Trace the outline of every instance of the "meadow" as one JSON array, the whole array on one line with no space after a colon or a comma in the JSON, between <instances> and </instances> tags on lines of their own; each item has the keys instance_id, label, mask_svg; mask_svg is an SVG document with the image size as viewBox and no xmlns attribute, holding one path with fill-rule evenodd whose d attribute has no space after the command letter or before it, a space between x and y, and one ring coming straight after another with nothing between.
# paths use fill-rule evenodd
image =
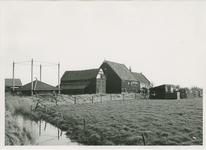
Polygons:
<instances>
[{"instance_id":1,"label":"meadow","mask_svg":"<svg viewBox=\"0 0 206 150\"><path fill-rule=\"evenodd\" d=\"M138 99L118 100L110 100L102 102L78 103L76 104L60 101L57 106L53 101L42 101L38 108L32 114L31 112L32 117L41 118L60 128L64 131L67 131L67 135L73 140L85 145L203 145L203 102L202 98L185 99L177 100L155 100L136 98ZM31 97L27 98L34 99L30 102L34 104L35 99ZM18 112L24 112L23 110Z\"/></svg>"}]
</instances>

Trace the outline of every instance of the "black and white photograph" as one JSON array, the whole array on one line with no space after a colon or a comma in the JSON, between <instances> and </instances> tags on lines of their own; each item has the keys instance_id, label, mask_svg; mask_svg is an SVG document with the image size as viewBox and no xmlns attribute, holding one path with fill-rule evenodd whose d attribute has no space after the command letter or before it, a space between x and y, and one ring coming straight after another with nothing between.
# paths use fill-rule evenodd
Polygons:
<instances>
[{"instance_id":1,"label":"black and white photograph","mask_svg":"<svg viewBox=\"0 0 206 150\"><path fill-rule=\"evenodd\" d=\"M164 147L173 149L184 148L204 149L203 130L203 105L203 89L206 83L206 1L93 1L68 1L64 0L38 1L19 1L1 0L0 18L1 28L0 34L1 40L0 70L1 80L1 148L9 148L30 146L34 147L49 146L61 146L74 149L92 147L109 149L118 148L147 148L152 149Z\"/></svg>"}]
</instances>

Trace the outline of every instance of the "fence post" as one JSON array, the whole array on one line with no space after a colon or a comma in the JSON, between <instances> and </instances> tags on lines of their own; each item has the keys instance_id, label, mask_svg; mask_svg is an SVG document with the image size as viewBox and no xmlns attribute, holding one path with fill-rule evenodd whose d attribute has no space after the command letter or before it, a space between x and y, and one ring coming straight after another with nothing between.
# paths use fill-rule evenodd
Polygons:
<instances>
[{"instance_id":1,"label":"fence post","mask_svg":"<svg viewBox=\"0 0 206 150\"><path fill-rule=\"evenodd\" d=\"M45 111L47 114L47 109L45 104L44 107Z\"/></svg>"},{"instance_id":2,"label":"fence post","mask_svg":"<svg viewBox=\"0 0 206 150\"><path fill-rule=\"evenodd\" d=\"M124 93L123 95L123 101L124 99Z\"/></svg>"},{"instance_id":3,"label":"fence post","mask_svg":"<svg viewBox=\"0 0 206 150\"><path fill-rule=\"evenodd\" d=\"M61 118L63 121L63 115L60 111Z\"/></svg>"},{"instance_id":4,"label":"fence post","mask_svg":"<svg viewBox=\"0 0 206 150\"><path fill-rule=\"evenodd\" d=\"M102 95L100 95L101 97L101 104L102 102Z\"/></svg>"},{"instance_id":5,"label":"fence post","mask_svg":"<svg viewBox=\"0 0 206 150\"><path fill-rule=\"evenodd\" d=\"M103 135L101 133L101 141L103 144Z\"/></svg>"},{"instance_id":6,"label":"fence post","mask_svg":"<svg viewBox=\"0 0 206 150\"><path fill-rule=\"evenodd\" d=\"M75 96L74 104L76 104L76 98Z\"/></svg>"},{"instance_id":7,"label":"fence post","mask_svg":"<svg viewBox=\"0 0 206 150\"><path fill-rule=\"evenodd\" d=\"M143 140L144 146L145 144L145 139L143 133L141 133Z\"/></svg>"},{"instance_id":8,"label":"fence post","mask_svg":"<svg viewBox=\"0 0 206 150\"><path fill-rule=\"evenodd\" d=\"M56 107L57 105L57 97L55 97Z\"/></svg>"},{"instance_id":9,"label":"fence post","mask_svg":"<svg viewBox=\"0 0 206 150\"><path fill-rule=\"evenodd\" d=\"M30 115L32 112L32 106L31 104Z\"/></svg>"},{"instance_id":10,"label":"fence post","mask_svg":"<svg viewBox=\"0 0 206 150\"><path fill-rule=\"evenodd\" d=\"M84 119L84 132L86 129L86 119Z\"/></svg>"}]
</instances>

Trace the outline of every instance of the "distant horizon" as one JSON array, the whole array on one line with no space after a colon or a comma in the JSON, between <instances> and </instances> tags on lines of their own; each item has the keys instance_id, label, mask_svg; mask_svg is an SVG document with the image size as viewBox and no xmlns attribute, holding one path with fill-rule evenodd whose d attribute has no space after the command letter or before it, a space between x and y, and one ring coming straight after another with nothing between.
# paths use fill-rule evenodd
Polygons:
<instances>
[{"instance_id":1,"label":"distant horizon","mask_svg":"<svg viewBox=\"0 0 206 150\"><path fill-rule=\"evenodd\" d=\"M62 75L60 73L60 84L61 82L61 77L63 76L64 72L69 71L74 71L87 70L94 69L98 69L100 66L97 68L91 68L81 69L65 70ZM153 84L153 87L163 85L165 84L178 86L180 84L166 83L162 83L161 85L161 83L157 85ZM196 87L204 89L202 88L204 87L200 87L195 85L193 86L188 87L186 86L179 86L182 88L189 88ZM53 85L52 84L42 81L41 79L41 83L42 82L49 84L53 86L57 86L59 84ZM33 81L37 79L38 80L40 81L40 77L34 77ZM22 85L25 85L31 82L31 78L29 82L28 80L26 83L23 84L23 82ZM14 79L19 79L21 80L22 83L22 79L20 78L19 78L14 77ZM11 76L11 78L7 77L4 78L7 79L13 79ZM124 63L114 62L116 63L122 64L126 65ZM112 60L108 60L104 59L102 62L106 60L106 61L110 61ZM133 73L134 72L136 71L134 71L132 70L132 66L130 66ZM142 73L144 76L144 73L142 72L137 72L138 73ZM150 82L150 83L153 81L151 81L145 76ZM18 63L20 62L15 62L14 60L14 63ZM31 65L29 66L30 68L31 70ZM47 62L50 63L54 63L52 62ZM33 61L35 62L34 58ZM58 65L58 63L55 64ZM38 66L36 65L35 65L36 67ZM128 66L127 69L129 69ZM61 62L60 65L61 67ZM113 62L115 61L111 61ZM40 68L40 65L39 66Z\"/></svg>"}]
</instances>

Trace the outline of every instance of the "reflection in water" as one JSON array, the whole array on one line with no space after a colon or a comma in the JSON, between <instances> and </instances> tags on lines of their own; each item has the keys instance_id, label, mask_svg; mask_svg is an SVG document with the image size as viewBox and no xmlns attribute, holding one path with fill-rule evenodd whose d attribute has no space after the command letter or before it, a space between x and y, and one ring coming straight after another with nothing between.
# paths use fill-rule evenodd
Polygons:
<instances>
[{"instance_id":1,"label":"reflection in water","mask_svg":"<svg viewBox=\"0 0 206 150\"><path fill-rule=\"evenodd\" d=\"M46 129L47 122L45 123L44 132Z\"/></svg>"},{"instance_id":2,"label":"reflection in water","mask_svg":"<svg viewBox=\"0 0 206 150\"><path fill-rule=\"evenodd\" d=\"M41 136L41 119L39 122L39 136Z\"/></svg>"},{"instance_id":3,"label":"reflection in water","mask_svg":"<svg viewBox=\"0 0 206 150\"><path fill-rule=\"evenodd\" d=\"M66 132L65 132L54 126L49 123L42 120L38 121L39 122L32 121L20 115L18 115L14 118L16 118L16 122L18 123L21 128L26 127L26 129L30 129L32 133L36 139L36 144L39 145L79 145L79 144L75 142L71 142L71 140L66 136Z\"/></svg>"}]
</instances>

